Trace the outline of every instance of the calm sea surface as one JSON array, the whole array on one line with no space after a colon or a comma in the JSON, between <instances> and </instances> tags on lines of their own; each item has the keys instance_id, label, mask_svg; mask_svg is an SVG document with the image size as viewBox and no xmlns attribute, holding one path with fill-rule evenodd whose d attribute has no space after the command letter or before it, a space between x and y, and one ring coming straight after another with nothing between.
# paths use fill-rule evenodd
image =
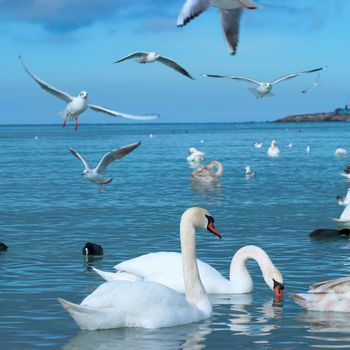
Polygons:
<instances>
[{"instance_id":1,"label":"calm sea surface","mask_svg":"<svg viewBox=\"0 0 350 350\"><path fill-rule=\"evenodd\" d=\"M0 131L0 215L1 225L0 240L9 246L8 251L0 254L0 349L40 349L53 348L74 349L243 349L350 348L350 314L307 312L293 302L287 293L305 291L309 284L349 274L350 258L350 245L347 239L324 241L309 240L308 233L317 228L335 228L332 218L340 216L342 209L335 200L337 194L345 195L348 185L340 174L345 165L350 164L350 157L336 158L333 153L338 146L350 149L350 123L314 123L306 124L245 123L241 124L160 124L82 125L76 133L71 125L62 130L59 126L1 126ZM61 297L78 303L103 281L90 269L91 265L111 272L116 263L148 252L165 251L179 251L179 217L190 206L201 206L209 209L223 237L221 241L203 231L197 235L197 255L227 276L231 259L236 250L244 245L255 244L265 249L284 276L286 296L282 304L274 305L272 292L265 284L254 260L248 263L254 282L254 293L214 301L213 317L202 322L184 326L155 330L133 329L119 329L104 331L81 331L56 299ZM67 151L69 145L81 152L94 166L107 151L139 140L143 144L130 155L110 165L106 174L114 177L107 193L98 193L95 186L81 176L82 164ZM220 160L223 164L225 172L218 186L198 186L190 181L191 170L186 161L187 149L193 145L207 154L207 160ZM87 240L101 244L105 251L104 259L86 262L80 251ZM281 150L280 159L268 159L266 151L272 139L276 139ZM244 179L245 165L251 165L258 175L253 181ZM263 150L255 149L252 144L257 140L264 142ZM305 154L306 146L311 145L311 154ZM285 147L292 141L293 149Z\"/></svg>"}]
</instances>

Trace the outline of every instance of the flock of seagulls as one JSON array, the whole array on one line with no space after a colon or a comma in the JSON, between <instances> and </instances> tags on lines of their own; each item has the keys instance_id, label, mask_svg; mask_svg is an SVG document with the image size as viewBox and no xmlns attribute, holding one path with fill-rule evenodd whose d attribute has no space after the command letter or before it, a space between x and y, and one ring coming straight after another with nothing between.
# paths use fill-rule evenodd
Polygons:
<instances>
[{"instance_id":1,"label":"flock of seagulls","mask_svg":"<svg viewBox=\"0 0 350 350\"><path fill-rule=\"evenodd\" d=\"M253 288L253 282L246 266L246 260L251 259L257 260L266 284L273 291L276 301L283 297L284 284L282 274L275 266L266 252L258 246L244 246L233 255L230 267L230 280L224 277L210 265L196 258L196 230L205 229L221 239L221 235L214 224L214 219L206 209L195 207L186 210L181 216L180 227L181 253L169 252L160 252L143 255L115 265L116 272L109 272L93 269L106 281L78 304L60 298L59 302L81 328L91 330L130 327L154 328L176 326L200 321L212 316L213 309L207 294L233 294L250 293ZM177 18L177 26L183 27L210 7L218 8L221 19L221 23L229 53L234 55L237 51L240 19L244 10L253 10L259 7L253 0L186 0ZM153 120L159 118L158 114L152 113L137 115L123 113L101 106L89 103L87 91L82 91L75 97L45 82L30 72L19 55L24 70L42 89L66 103L62 128L69 121L75 121L75 130L79 126L78 117L88 109L111 116L132 120L143 121ZM348 295L350 288L350 277L322 282L312 286L307 294L291 294L295 302L310 310L337 311L350 311L348 304L344 309L343 297ZM69 151L84 164L82 175L91 182L96 184L98 191L107 190L106 185L112 181L113 177L103 177L103 173L114 160L119 160L139 147L142 142L136 142L111 151L105 154L95 168L91 168L85 158L70 146ZM249 89L258 98L272 95L273 86L279 83L305 74L318 73L314 84L301 92L306 93L319 86L320 72L328 66L324 66L319 68L288 74L269 82L262 82L246 76L202 74L210 78L223 78L248 82L256 86ZM216 180L224 174L223 164L215 160L203 165L206 154L191 146L188 150L187 161L197 167L191 174L192 179ZM137 51L118 59L114 63L134 60L141 64L158 62L193 80L195 79L184 67L171 58L163 56L156 52ZM86 256L103 256L103 247L95 243L87 242L81 252ZM269 157L276 158L281 154L276 141L272 140L271 145L266 152ZM245 179L254 179L256 174L248 164L245 168ZM350 209L349 191L345 198L337 198L338 203ZM336 149L336 156L346 155L346 149ZM253 147L260 149L264 146L261 142L256 141ZM7 246L1 242L0 250L6 250ZM350 178L350 168L343 172ZM309 145L305 152L310 153L311 149Z\"/></svg>"}]
</instances>

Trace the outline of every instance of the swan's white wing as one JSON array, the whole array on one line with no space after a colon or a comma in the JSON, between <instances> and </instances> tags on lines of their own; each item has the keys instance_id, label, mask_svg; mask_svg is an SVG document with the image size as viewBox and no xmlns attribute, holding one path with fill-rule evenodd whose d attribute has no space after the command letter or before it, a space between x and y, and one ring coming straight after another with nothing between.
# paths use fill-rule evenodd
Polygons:
<instances>
[{"instance_id":1,"label":"swan's white wing","mask_svg":"<svg viewBox=\"0 0 350 350\"><path fill-rule=\"evenodd\" d=\"M185 25L203 12L208 8L210 4L210 0L186 0L186 1L179 13L177 21L177 26L181 27Z\"/></svg>"},{"instance_id":2,"label":"swan's white wing","mask_svg":"<svg viewBox=\"0 0 350 350\"><path fill-rule=\"evenodd\" d=\"M289 74L285 76L278 78L272 82L271 81L271 85L273 85L283 81L288 80L303 74L316 72L322 70L326 68L328 66L323 66L325 67L322 67L310 70L294 73Z\"/></svg>"},{"instance_id":3,"label":"swan's white wing","mask_svg":"<svg viewBox=\"0 0 350 350\"><path fill-rule=\"evenodd\" d=\"M350 289L350 275L345 277L333 280L324 281L310 286L310 293L335 293L340 294L349 293Z\"/></svg>"},{"instance_id":4,"label":"swan's white wing","mask_svg":"<svg viewBox=\"0 0 350 350\"><path fill-rule=\"evenodd\" d=\"M112 116L125 118L126 119L137 120L141 121L158 119L159 115L155 113L153 113L142 115L132 115L123 113L108 109L104 107L96 105L91 104L87 105L93 110L97 112L102 112Z\"/></svg>"},{"instance_id":5,"label":"swan's white wing","mask_svg":"<svg viewBox=\"0 0 350 350\"><path fill-rule=\"evenodd\" d=\"M184 296L165 286L158 284L144 281L136 282L114 281L102 284L92 293L83 300L80 305L69 302L63 299L58 300L81 328L90 330L129 327L156 328L173 326L201 321L211 315L201 311L196 307L188 302Z\"/></svg>"},{"instance_id":6,"label":"swan's white wing","mask_svg":"<svg viewBox=\"0 0 350 350\"><path fill-rule=\"evenodd\" d=\"M133 275L136 280L143 278L144 280L151 281L162 284L181 293L185 293L181 254L176 252L158 252L144 255L125 261L114 266L114 268L121 272L120 276L114 276L122 281L126 279L131 280L130 275ZM220 273L208 264L198 259L197 260L201 280L207 293L211 294L222 293L229 293L232 291L232 287L229 281L223 277ZM123 273L128 273L130 276L124 276Z\"/></svg>"},{"instance_id":7,"label":"swan's white wing","mask_svg":"<svg viewBox=\"0 0 350 350\"><path fill-rule=\"evenodd\" d=\"M41 88L53 95L63 100L68 103L72 101L73 99L74 98L67 93L52 86L51 86L39 78L32 74L24 64L23 60L22 59L20 55L19 57L22 63L24 69L27 73L29 75L38 83Z\"/></svg>"},{"instance_id":8,"label":"swan's white wing","mask_svg":"<svg viewBox=\"0 0 350 350\"><path fill-rule=\"evenodd\" d=\"M85 168L85 170L90 170L90 168L87 162L84 158L84 157L80 155L77 151L70 147L69 148L70 152L82 162Z\"/></svg>"},{"instance_id":9,"label":"swan's white wing","mask_svg":"<svg viewBox=\"0 0 350 350\"><path fill-rule=\"evenodd\" d=\"M157 60L164 64L189 78L194 80L194 78L181 66L178 63L171 59L167 58L163 56L160 56Z\"/></svg>"},{"instance_id":10,"label":"swan's white wing","mask_svg":"<svg viewBox=\"0 0 350 350\"><path fill-rule=\"evenodd\" d=\"M96 172L101 173L106 169L109 164L115 160L120 159L127 155L129 153L136 149L141 143L142 142L139 142L121 147L110 152L106 153L100 161L96 168L95 167Z\"/></svg>"},{"instance_id":11,"label":"swan's white wing","mask_svg":"<svg viewBox=\"0 0 350 350\"><path fill-rule=\"evenodd\" d=\"M207 77L220 78L224 78L237 80L241 80L253 83L258 85L262 84L260 82L254 79L246 77L236 76L227 76L219 75L203 74L203 76Z\"/></svg>"},{"instance_id":12,"label":"swan's white wing","mask_svg":"<svg viewBox=\"0 0 350 350\"><path fill-rule=\"evenodd\" d=\"M118 63L123 61L136 58L140 58L145 55L147 55L147 53L145 52L136 52L132 53L114 62L114 63Z\"/></svg>"},{"instance_id":13,"label":"swan's white wing","mask_svg":"<svg viewBox=\"0 0 350 350\"><path fill-rule=\"evenodd\" d=\"M240 18L242 14L242 8L236 8L238 9L226 10L220 10L220 14L221 20L222 25L225 36L226 43L230 52L233 56L236 52L237 47L239 38L239 28Z\"/></svg>"}]
</instances>

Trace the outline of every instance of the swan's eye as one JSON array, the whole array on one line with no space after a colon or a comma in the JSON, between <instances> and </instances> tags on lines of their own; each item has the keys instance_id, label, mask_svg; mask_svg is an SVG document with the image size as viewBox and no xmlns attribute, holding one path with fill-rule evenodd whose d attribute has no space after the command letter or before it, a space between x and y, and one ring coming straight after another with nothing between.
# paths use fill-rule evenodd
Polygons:
<instances>
[{"instance_id":1,"label":"swan's eye","mask_svg":"<svg viewBox=\"0 0 350 350\"><path fill-rule=\"evenodd\" d=\"M208 225L212 223L212 225L215 221L213 217L208 215L205 215L208 221Z\"/></svg>"}]
</instances>

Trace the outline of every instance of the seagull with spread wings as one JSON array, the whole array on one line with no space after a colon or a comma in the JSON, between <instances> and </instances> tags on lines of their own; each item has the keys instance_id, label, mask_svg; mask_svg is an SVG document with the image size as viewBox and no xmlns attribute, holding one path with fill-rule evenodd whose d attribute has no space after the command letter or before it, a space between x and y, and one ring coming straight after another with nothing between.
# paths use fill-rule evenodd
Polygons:
<instances>
[{"instance_id":1,"label":"seagull with spread wings","mask_svg":"<svg viewBox=\"0 0 350 350\"><path fill-rule=\"evenodd\" d=\"M218 8L220 13L222 28L224 32L226 43L229 51L231 55L235 55L238 43L240 18L244 9L252 10L258 8L258 5L252 0L186 0L178 16L177 23L177 27L183 27L193 19L205 11L211 6Z\"/></svg>"},{"instance_id":2,"label":"seagull with spread wings","mask_svg":"<svg viewBox=\"0 0 350 350\"><path fill-rule=\"evenodd\" d=\"M135 52L128 55L114 62L115 63L119 63L123 61L132 59L137 61L139 63L144 64L148 63L159 62L173 69L187 77L194 80L194 79L183 67L173 60L169 58L160 55L159 53L155 52L143 52L139 51L141 52Z\"/></svg>"},{"instance_id":3,"label":"seagull with spread wings","mask_svg":"<svg viewBox=\"0 0 350 350\"><path fill-rule=\"evenodd\" d=\"M160 116L156 114L138 115L132 115L119 112L100 106L88 103L88 94L85 90L80 92L79 96L74 97L65 92L54 87L45 82L31 73L28 69L24 64L22 60L21 56L19 56L25 71L29 74L30 77L34 79L39 85L42 89L66 102L67 106L63 113L65 117L62 127L65 127L67 120L75 120L75 129L78 130L78 117L89 108L97 112L102 112L111 116L124 118L127 119L143 121L156 119Z\"/></svg>"},{"instance_id":4,"label":"seagull with spread wings","mask_svg":"<svg viewBox=\"0 0 350 350\"><path fill-rule=\"evenodd\" d=\"M93 169L91 169L85 158L81 155L75 150L73 148L69 147L70 152L82 162L85 168L82 175L90 181L96 184L98 192L100 192L99 184L107 191L105 185L109 183L114 179L112 177L108 178L104 178L101 174L105 171L108 165L115 160L121 159L122 158L140 146L141 142L136 143L130 144L111 151L105 154L100 161L97 166Z\"/></svg>"},{"instance_id":5,"label":"seagull with spread wings","mask_svg":"<svg viewBox=\"0 0 350 350\"><path fill-rule=\"evenodd\" d=\"M258 85L257 88L249 88L247 89L255 94L257 98L261 98L265 96L274 96L271 92L273 86L278 83L294 78L303 74L316 72L324 69L328 66L318 68L289 74L276 79L271 82L261 82L254 79L248 77L238 76L228 76L218 75L202 74L206 77L219 78L224 78L238 80L246 81Z\"/></svg>"}]
</instances>

